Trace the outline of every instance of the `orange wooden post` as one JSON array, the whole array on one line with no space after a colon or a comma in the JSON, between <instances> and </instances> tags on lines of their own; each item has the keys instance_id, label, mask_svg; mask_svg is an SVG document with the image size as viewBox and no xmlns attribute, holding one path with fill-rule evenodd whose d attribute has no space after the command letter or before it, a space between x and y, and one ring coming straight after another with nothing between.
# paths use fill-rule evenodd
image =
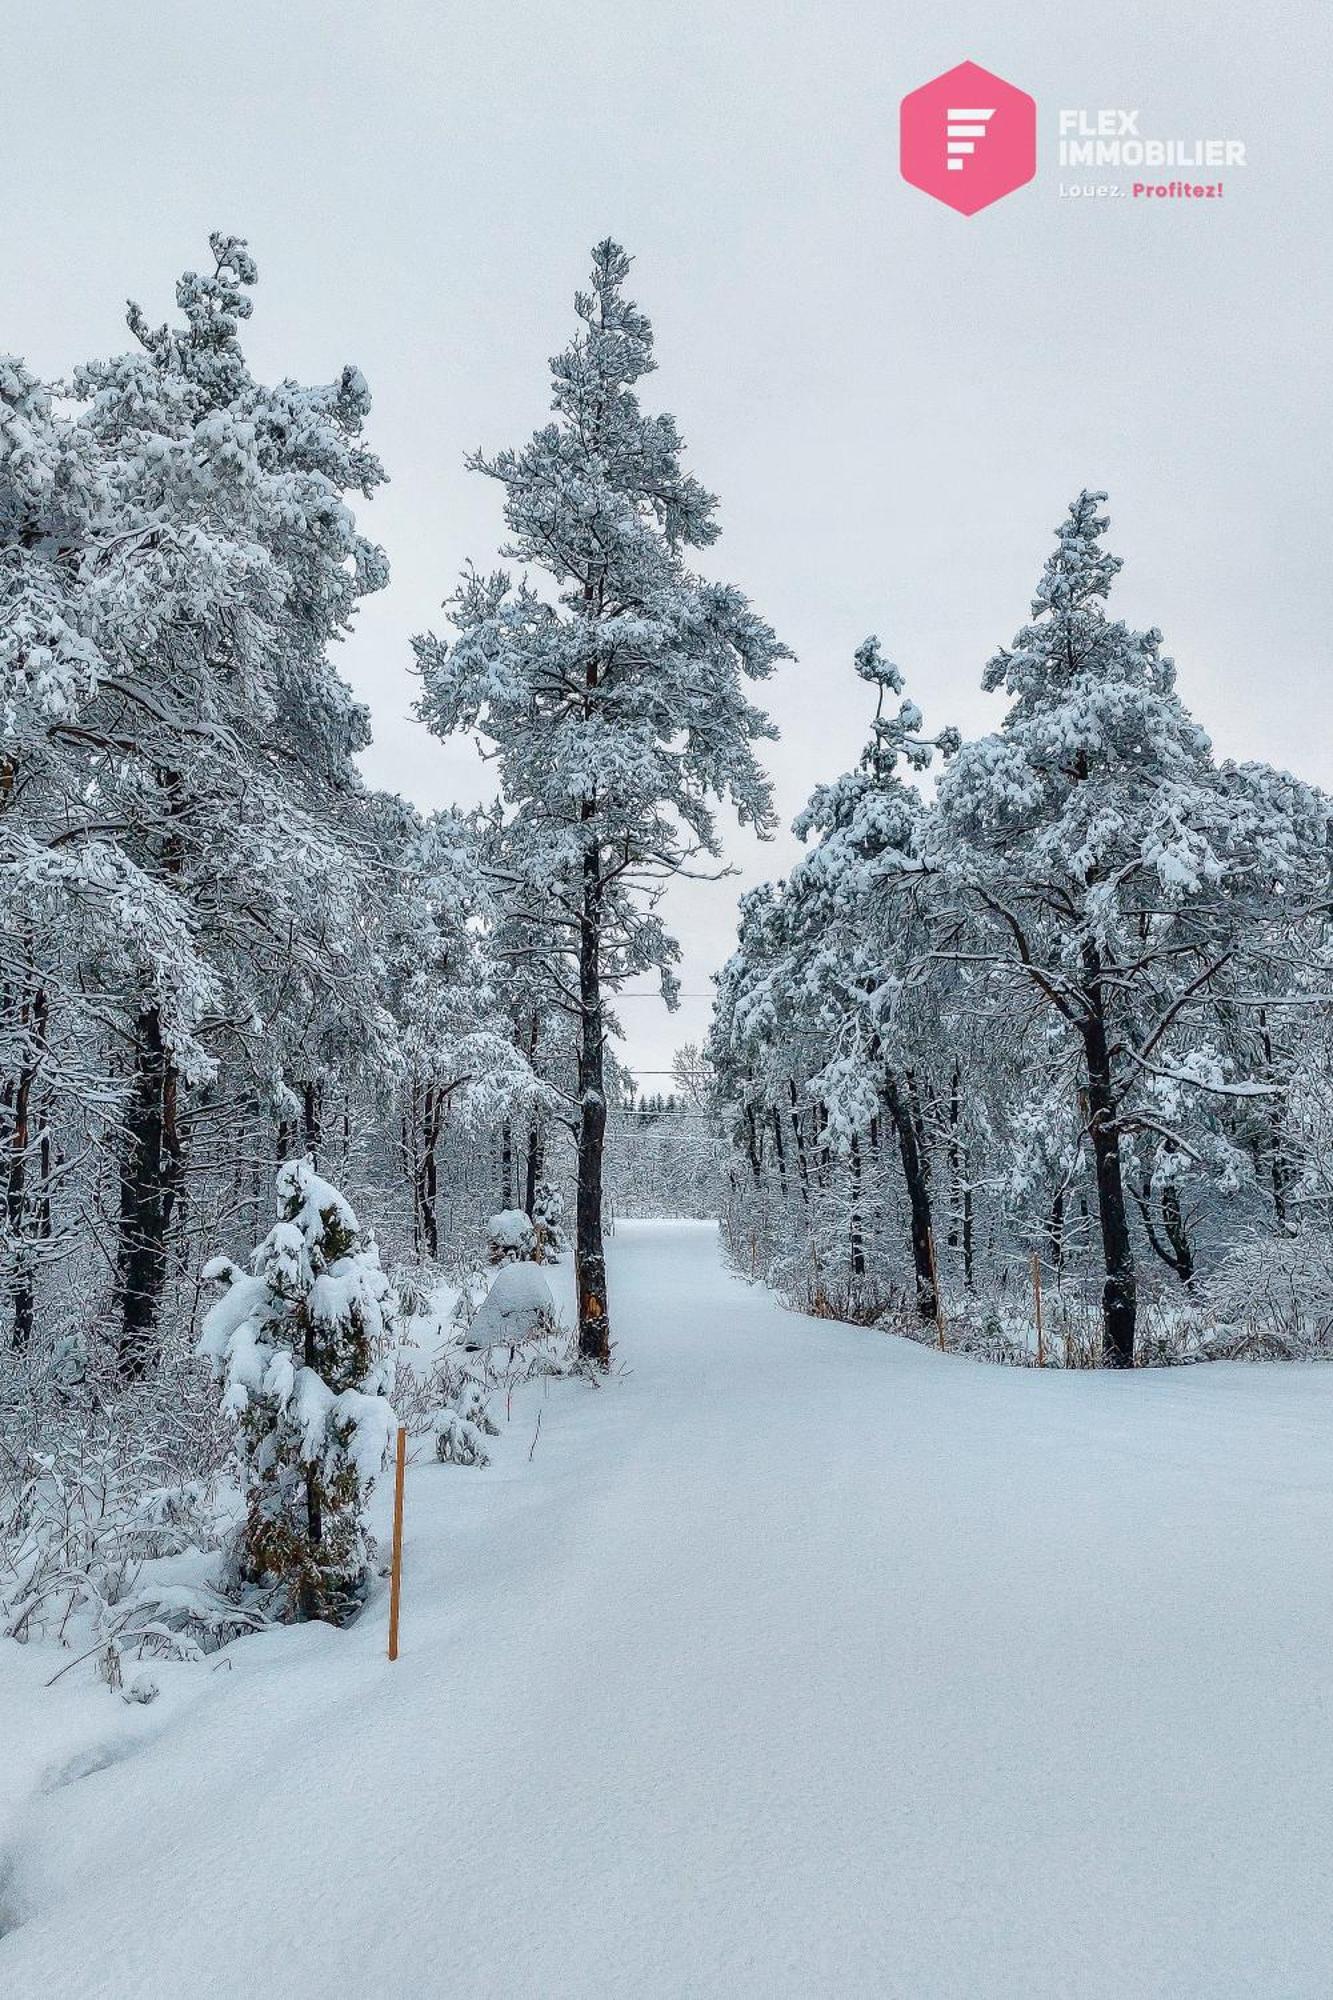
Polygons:
<instances>
[{"instance_id":1,"label":"orange wooden post","mask_svg":"<svg viewBox=\"0 0 1333 2000\"><path fill-rule=\"evenodd\" d=\"M394 1662L398 1656L398 1635L401 1582L403 1512L407 1431L400 1425L397 1435L389 1616L388 1659Z\"/></svg>"}]
</instances>

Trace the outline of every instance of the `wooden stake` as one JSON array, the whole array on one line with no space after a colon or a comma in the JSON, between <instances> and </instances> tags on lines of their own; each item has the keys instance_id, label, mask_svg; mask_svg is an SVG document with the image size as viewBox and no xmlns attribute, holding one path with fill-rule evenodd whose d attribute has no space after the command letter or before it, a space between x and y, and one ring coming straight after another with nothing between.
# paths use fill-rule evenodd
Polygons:
<instances>
[{"instance_id":1,"label":"wooden stake","mask_svg":"<svg viewBox=\"0 0 1333 2000\"><path fill-rule=\"evenodd\" d=\"M389 1616L388 1658L392 1662L398 1658L398 1636L401 1582L403 1511L407 1433L405 1427L400 1426L397 1435Z\"/></svg>"},{"instance_id":2,"label":"wooden stake","mask_svg":"<svg viewBox=\"0 0 1333 2000\"><path fill-rule=\"evenodd\" d=\"M1040 1259L1038 1254L1033 1252L1031 1262L1034 1297L1037 1346L1037 1367L1044 1368L1045 1362Z\"/></svg>"},{"instance_id":3,"label":"wooden stake","mask_svg":"<svg viewBox=\"0 0 1333 2000\"><path fill-rule=\"evenodd\" d=\"M935 1300L938 1346L942 1352L946 1347L944 1310L939 1278L934 1232L932 1227L928 1232L928 1242L932 1284Z\"/></svg>"}]
</instances>

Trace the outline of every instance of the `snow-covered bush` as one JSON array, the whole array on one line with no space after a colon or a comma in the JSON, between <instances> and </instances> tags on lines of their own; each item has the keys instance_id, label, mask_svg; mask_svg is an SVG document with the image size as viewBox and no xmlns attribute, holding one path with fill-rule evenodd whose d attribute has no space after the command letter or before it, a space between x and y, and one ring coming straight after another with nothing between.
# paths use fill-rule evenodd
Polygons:
<instances>
[{"instance_id":1,"label":"snow-covered bush","mask_svg":"<svg viewBox=\"0 0 1333 2000\"><path fill-rule=\"evenodd\" d=\"M485 1439L499 1435L499 1427L488 1413L486 1389L479 1382L464 1373L459 1380L450 1399L435 1414L430 1425L437 1461L481 1467L490 1461Z\"/></svg>"},{"instance_id":2,"label":"snow-covered bush","mask_svg":"<svg viewBox=\"0 0 1333 2000\"><path fill-rule=\"evenodd\" d=\"M534 1224L522 1210L508 1209L492 1215L487 1222L489 1261L496 1266L532 1257L535 1245Z\"/></svg>"},{"instance_id":3,"label":"snow-covered bush","mask_svg":"<svg viewBox=\"0 0 1333 2000\"><path fill-rule=\"evenodd\" d=\"M564 1226L565 1202L560 1189L548 1179L537 1182L534 1194L532 1223L534 1232L533 1260L537 1262L553 1262L568 1248Z\"/></svg>"},{"instance_id":4,"label":"snow-covered bush","mask_svg":"<svg viewBox=\"0 0 1333 2000\"><path fill-rule=\"evenodd\" d=\"M1218 1321L1234 1330L1227 1345L1268 1357L1294 1356L1326 1348L1333 1338L1333 1242L1313 1230L1279 1236L1255 1236L1239 1243L1225 1256L1208 1284L1208 1302Z\"/></svg>"},{"instance_id":5,"label":"snow-covered bush","mask_svg":"<svg viewBox=\"0 0 1333 2000\"><path fill-rule=\"evenodd\" d=\"M535 1334L553 1331L556 1321L554 1298L545 1279L533 1263L502 1263L485 1300L472 1319L466 1335L466 1345L471 1351L504 1345L515 1347Z\"/></svg>"},{"instance_id":6,"label":"snow-covered bush","mask_svg":"<svg viewBox=\"0 0 1333 2000\"><path fill-rule=\"evenodd\" d=\"M221 1589L222 1544L237 1515L234 1429L219 1413L215 1395L188 1342L171 1329L158 1373L126 1389L119 1384L115 1347L103 1337L91 1311L84 1309L86 1332L37 1326L32 1344L20 1353L0 1351L0 1634L20 1643L51 1643L119 1687L122 1664L144 1657L195 1658L264 1621L259 1610L230 1602Z\"/></svg>"},{"instance_id":7,"label":"snow-covered bush","mask_svg":"<svg viewBox=\"0 0 1333 2000\"><path fill-rule=\"evenodd\" d=\"M218 1587L216 1573L225 1507L216 1478L174 1479L159 1453L136 1436L133 1420L114 1436L101 1427L92 1435L77 1417L17 1451L0 1450L0 1633L21 1643L56 1638L82 1659L94 1660L108 1685L121 1688L125 1663L147 1656L194 1659L265 1622L261 1614L231 1602Z\"/></svg>"},{"instance_id":8,"label":"snow-covered bush","mask_svg":"<svg viewBox=\"0 0 1333 2000\"><path fill-rule=\"evenodd\" d=\"M221 1384L223 1408L238 1420L247 1470L246 1518L234 1556L240 1580L272 1592L284 1617L343 1619L355 1610L364 1593L372 1550L365 1514L371 1488L386 1459L396 1420L385 1395L386 1347L394 1322L394 1298L372 1237L363 1239L356 1217L338 1189L319 1177L308 1159L285 1163L276 1179L283 1216L256 1250L248 1275L224 1258L208 1265L204 1276L226 1282L227 1290L205 1317L201 1346Z\"/></svg>"}]
</instances>

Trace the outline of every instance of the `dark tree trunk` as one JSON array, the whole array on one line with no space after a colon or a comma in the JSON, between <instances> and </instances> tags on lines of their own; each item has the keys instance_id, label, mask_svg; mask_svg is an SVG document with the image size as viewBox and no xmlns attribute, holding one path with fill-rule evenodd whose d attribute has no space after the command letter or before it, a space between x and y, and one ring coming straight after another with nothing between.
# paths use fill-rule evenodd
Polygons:
<instances>
[{"instance_id":1,"label":"dark tree trunk","mask_svg":"<svg viewBox=\"0 0 1333 2000\"><path fill-rule=\"evenodd\" d=\"M28 1048L23 1065L7 1093L10 1113L5 1199L7 1231L15 1260L10 1288L12 1322L11 1343L14 1351L25 1351L31 1343L35 1314L35 1278L28 1242L28 1169L32 1140L31 1125L32 1095L46 1045L47 998L44 990L37 990L23 1024L29 1031ZM43 1179L49 1169L49 1141L43 1138Z\"/></svg>"},{"instance_id":2,"label":"dark tree trunk","mask_svg":"<svg viewBox=\"0 0 1333 2000\"><path fill-rule=\"evenodd\" d=\"M134 1068L120 1163L120 1220L116 1286L121 1320L118 1354L121 1377L127 1381L142 1377L157 1358L157 1322L167 1274L167 1240L182 1167L176 1114L177 1072L164 1038L160 1011L149 1007L138 1017Z\"/></svg>"},{"instance_id":3,"label":"dark tree trunk","mask_svg":"<svg viewBox=\"0 0 1333 2000\"><path fill-rule=\"evenodd\" d=\"M51 1191L53 1172L53 1153L50 1131L43 1131L39 1143L39 1157L40 1193L37 1217L37 1234L42 1241L50 1241L53 1232Z\"/></svg>"},{"instance_id":4,"label":"dark tree trunk","mask_svg":"<svg viewBox=\"0 0 1333 2000\"><path fill-rule=\"evenodd\" d=\"M1268 1115L1268 1171L1276 1221L1281 1230L1286 1230L1288 1217L1287 1194L1291 1176L1285 1129L1285 1098L1272 1099ZM1258 1017L1264 1061L1263 1075L1275 1081L1277 1073L1274 1047L1265 1009L1260 1009Z\"/></svg>"},{"instance_id":5,"label":"dark tree trunk","mask_svg":"<svg viewBox=\"0 0 1333 2000\"><path fill-rule=\"evenodd\" d=\"M305 1478L308 1541L311 1549L318 1549L322 1543L322 1504L321 1469L312 1463L306 1467ZM315 1585L313 1563L303 1566L298 1595L301 1617L307 1620L318 1618L324 1608ZM307 1367L318 1371L321 1357L317 1354L313 1328L307 1319L304 1343L304 1359Z\"/></svg>"},{"instance_id":6,"label":"dark tree trunk","mask_svg":"<svg viewBox=\"0 0 1333 2000\"><path fill-rule=\"evenodd\" d=\"M507 1119L502 1126L501 1141L501 1172L500 1207L506 1211L513 1210L515 1203L514 1149L512 1128Z\"/></svg>"},{"instance_id":7,"label":"dark tree trunk","mask_svg":"<svg viewBox=\"0 0 1333 2000\"><path fill-rule=\"evenodd\" d=\"M314 1165L318 1165L322 1135L321 1120L320 1088L317 1083L308 1081L302 1085L302 1132L304 1151Z\"/></svg>"},{"instance_id":8,"label":"dark tree trunk","mask_svg":"<svg viewBox=\"0 0 1333 2000\"><path fill-rule=\"evenodd\" d=\"M782 1134L780 1114L775 1104L770 1113L774 1140L775 1156L781 1192L785 1203L787 1189L787 1175L785 1151Z\"/></svg>"},{"instance_id":9,"label":"dark tree trunk","mask_svg":"<svg viewBox=\"0 0 1333 2000\"><path fill-rule=\"evenodd\" d=\"M970 1155L967 1148L963 1149L963 1219L962 1240L965 1288L970 1294L974 1289L974 1226L973 1191L970 1175Z\"/></svg>"},{"instance_id":10,"label":"dark tree trunk","mask_svg":"<svg viewBox=\"0 0 1333 2000\"><path fill-rule=\"evenodd\" d=\"M862 1180L860 1147L858 1139L854 1135L850 1142L849 1168L851 1189L849 1242L851 1275L854 1282L864 1278L866 1269L864 1242L864 1227L862 1209Z\"/></svg>"},{"instance_id":11,"label":"dark tree trunk","mask_svg":"<svg viewBox=\"0 0 1333 2000\"><path fill-rule=\"evenodd\" d=\"M962 1149L959 1136L961 1113L961 1066L956 1059L951 1078L948 1117L948 1145L947 1150L950 1190L950 1225L948 1235L949 1248L956 1250L959 1246L962 1220Z\"/></svg>"},{"instance_id":12,"label":"dark tree trunk","mask_svg":"<svg viewBox=\"0 0 1333 2000\"><path fill-rule=\"evenodd\" d=\"M529 1217L533 1216L536 1199L536 1190L543 1171L544 1138L541 1126L535 1122L528 1130L526 1147L524 1177L524 1208ZM535 1067L536 1056L540 1035L540 1018L535 1009L531 1016L527 1051L529 1063Z\"/></svg>"},{"instance_id":13,"label":"dark tree trunk","mask_svg":"<svg viewBox=\"0 0 1333 2000\"><path fill-rule=\"evenodd\" d=\"M442 1117L442 1095L434 1086L427 1086L424 1094L421 1150L417 1182L417 1202L422 1244L428 1259L437 1260L439 1248L438 1215L438 1174L437 1153Z\"/></svg>"},{"instance_id":14,"label":"dark tree trunk","mask_svg":"<svg viewBox=\"0 0 1333 2000\"><path fill-rule=\"evenodd\" d=\"M883 1086L884 1101L897 1133L904 1180L909 1202L911 1245L915 1280L917 1313L924 1323L937 1319L938 1310L931 1243L932 1219L929 1184L916 1121L892 1071L886 1071Z\"/></svg>"},{"instance_id":15,"label":"dark tree trunk","mask_svg":"<svg viewBox=\"0 0 1333 2000\"><path fill-rule=\"evenodd\" d=\"M759 1186L761 1179L761 1165L760 1138L753 1108L747 1105L745 1112L745 1121L748 1156L755 1185Z\"/></svg>"},{"instance_id":16,"label":"dark tree trunk","mask_svg":"<svg viewBox=\"0 0 1333 2000\"><path fill-rule=\"evenodd\" d=\"M794 1079L789 1079L790 1107L790 1121L796 1155L799 1178L803 1203L809 1204L809 1173L805 1147L797 1101L797 1089Z\"/></svg>"},{"instance_id":17,"label":"dark tree trunk","mask_svg":"<svg viewBox=\"0 0 1333 2000\"><path fill-rule=\"evenodd\" d=\"M821 1102L816 1104L815 1111L816 1175L820 1188L827 1188L829 1179L831 1150L828 1139L828 1108Z\"/></svg>"},{"instance_id":18,"label":"dark tree trunk","mask_svg":"<svg viewBox=\"0 0 1333 2000\"><path fill-rule=\"evenodd\" d=\"M525 1212L531 1217L535 1211L537 1185L541 1178L544 1161L544 1149L542 1132L534 1125L528 1131L525 1166Z\"/></svg>"},{"instance_id":19,"label":"dark tree trunk","mask_svg":"<svg viewBox=\"0 0 1333 2000\"><path fill-rule=\"evenodd\" d=\"M1160 1194L1160 1214L1165 1241L1158 1235L1153 1216L1151 1181L1133 1193L1150 1247L1158 1258L1173 1271L1187 1290L1193 1290L1195 1271L1193 1252L1184 1218L1179 1190L1174 1182L1168 1181L1162 1186Z\"/></svg>"},{"instance_id":20,"label":"dark tree trunk","mask_svg":"<svg viewBox=\"0 0 1333 2000\"><path fill-rule=\"evenodd\" d=\"M1103 1291L1103 1357L1106 1366L1129 1369L1134 1366L1137 1288L1123 1177L1118 1126L1105 1020L1100 997L1100 967L1093 955L1090 966L1089 1009L1081 1024L1088 1078L1089 1125L1093 1148L1105 1277Z\"/></svg>"},{"instance_id":21,"label":"dark tree trunk","mask_svg":"<svg viewBox=\"0 0 1333 2000\"><path fill-rule=\"evenodd\" d=\"M1065 1187L1061 1185L1056 1191L1053 1198L1048 1230L1051 1265L1057 1274L1062 1271L1064 1258Z\"/></svg>"},{"instance_id":22,"label":"dark tree trunk","mask_svg":"<svg viewBox=\"0 0 1333 2000\"><path fill-rule=\"evenodd\" d=\"M610 1364L611 1344L603 1234L602 1185L606 1116L603 1019L600 958L602 914L601 856L596 843L590 843L584 863L584 888L579 937L580 1033L578 1055L579 1121L577 1141L577 1180L575 1257L580 1356L604 1368Z\"/></svg>"},{"instance_id":23,"label":"dark tree trunk","mask_svg":"<svg viewBox=\"0 0 1333 2000\"><path fill-rule=\"evenodd\" d=\"M1174 1182L1169 1182L1162 1188L1161 1207L1164 1229L1173 1254L1174 1266L1185 1289L1192 1289L1194 1277L1194 1262L1192 1249L1184 1221L1179 1191Z\"/></svg>"}]
</instances>

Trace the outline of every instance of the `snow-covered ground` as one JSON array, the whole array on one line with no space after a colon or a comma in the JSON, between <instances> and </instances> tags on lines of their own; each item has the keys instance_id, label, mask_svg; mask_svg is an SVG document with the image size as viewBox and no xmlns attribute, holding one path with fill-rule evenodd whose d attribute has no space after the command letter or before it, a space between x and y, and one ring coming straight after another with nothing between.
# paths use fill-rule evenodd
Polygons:
<instances>
[{"instance_id":1,"label":"snow-covered ground","mask_svg":"<svg viewBox=\"0 0 1333 2000\"><path fill-rule=\"evenodd\" d=\"M43 1762L22 1742L9 1762L7 1934L0 1946L4 2000L454 1995L563 2000L769 1996L1299 2000L1333 1988L1333 1370L1223 1366L1122 1376L989 1369L867 1331L801 1319L724 1273L709 1226L624 1224L612 1247L620 1376L603 1391L570 1381L525 1390L488 1470L421 1464L409 1475L402 1658L386 1663L382 1600L349 1632L305 1627L238 1643L143 1712L67 1683L26 1707L61 1747ZM0 1693L53 1668L6 1646ZM101 1728L106 1761L88 1755L88 1729Z\"/></svg>"}]
</instances>

